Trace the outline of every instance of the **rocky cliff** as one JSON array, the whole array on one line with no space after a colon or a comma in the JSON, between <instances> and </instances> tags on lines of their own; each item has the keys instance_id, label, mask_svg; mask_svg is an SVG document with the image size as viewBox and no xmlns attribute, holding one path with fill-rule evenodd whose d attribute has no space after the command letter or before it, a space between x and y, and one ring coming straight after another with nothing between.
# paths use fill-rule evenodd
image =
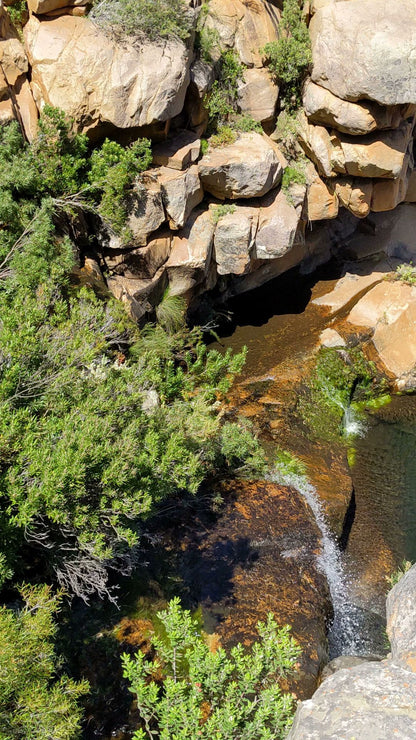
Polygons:
<instances>
[{"instance_id":1,"label":"rocky cliff","mask_svg":"<svg viewBox=\"0 0 416 740\"><path fill-rule=\"evenodd\" d=\"M97 228L95 254L111 292L128 303L137 319L153 308L168 285L172 293L188 299L215 287L218 293L229 294L254 287L308 258L312 265L329 257L327 249L311 230L312 223L334 219L346 210L354 216L348 227L351 233L371 213L390 211L402 202L416 202L416 178L413 155L416 102L416 58L413 51L416 38L416 0L404 0L399 8L385 0L312 1L309 11L313 61L303 91L303 108L298 115L295 151L306 153L305 184L287 177L283 188L282 177L289 164L272 133L282 102L262 49L281 34L279 5L267 0L211 0L203 10L190 2L195 24L200 13L205 29L216 41L218 50L234 49L245 71L238 83L237 108L264 128L236 135L233 142L201 152L201 140L207 125L206 99L218 73L214 55L208 64L193 47L192 39L185 43L176 39L154 42L121 41L103 32L86 14L86 0L29 0L30 17L23 29L23 45L11 22L6 8L1 7L1 121L17 118L29 140L35 135L37 114L46 103L63 109L93 141L108 136L126 141L144 134L154 141L154 163L130 198L129 221L132 237L126 245L104 228ZM330 231L330 248L338 242Z\"/></svg>"}]
</instances>

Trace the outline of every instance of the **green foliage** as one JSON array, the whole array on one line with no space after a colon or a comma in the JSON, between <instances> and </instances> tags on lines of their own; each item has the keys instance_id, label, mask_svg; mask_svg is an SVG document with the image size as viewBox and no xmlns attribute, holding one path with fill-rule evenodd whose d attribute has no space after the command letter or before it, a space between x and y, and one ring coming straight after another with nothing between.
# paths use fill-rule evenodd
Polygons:
<instances>
[{"instance_id":1,"label":"green foliage","mask_svg":"<svg viewBox=\"0 0 416 740\"><path fill-rule=\"evenodd\" d=\"M305 477L307 470L306 465L294 455L287 451L279 448L276 453L275 465L275 469L278 474L284 478L293 476L300 477Z\"/></svg>"},{"instance_id":2,"label":"green foliage","mask_svg":"<svg viewBox=\"0 0 416 740\"><path fill-rule=\"evenodd\" d=\"M281 185L283 190L287 193L289 191L292 184L297 184L306 185L306 176L304 170L300 164L293 164L290 166L286 167L283 173Z\"/></svg>"},{"instance_id":3,"label":"green foliage","mask_svg":"<svg viewBox=\"0 0 416 740\"><path fill-rule=\"evenodd\" d=\"M416 285L416 267L414 267L412 263L405 263L398 265L395 271L395 279L405 283L409 285Z\"/></svg>"},{"instance_id":4,"label":"green foliage","mask_svg":"<svg viewBox=\"0 0 416 740\"><path fill-rule=\"evenodd\" d=\"M26 0L18 0L11 5L7 7L7 11L14 26L18 29L19 35L20 35L22 27L26 21L28 17L28 10Z\"/></svg>"},{"instance_id":5,"label":"green foliage","mask_svg":"<svg viewBox=\"0 0 416 740\"><path fill-rule=\"evenodd\" d=\"M223 146L234 143L237 138L237 134L229 125L223 125L218 127L217 133L211 136L209 143L213 148L217 148Z\"/></svg>"},{"instance_id":6,"label":"green foliage","mask_svg":"<svg viewBox=\"0 0 416 740\"><path fill-rule=\"evenodd\" d=\"M91 168L88 176L93 190L97 191L99 199L98 210L105 221L109 223L115 232L122 235L127 241L128 235L125 225L126 219L125 197L132 183L139 174L150 166L152 160L151 145L148 139L139 139L130 146L125 148L116 142L106 139L100 148L92 152L91 159Z\"/></svg>"},{"instance_id":7,"label":"green foliage","mask_svg":"<svg viewBox=\"0 0 416 740\"><path fill-rule=\"evenodd\" d=\"M316 365L309 379L307 391L304 396L299 399L298 412L313 436L323 440L332 441L345 437L345 433L342 423L346 410L351 408L353 413L359 413L359 405L355 406L355 401L362 402L369 401L375 397L384 393L386 389L386 381L378 376L374 364L367 360L360 349L354 348L340 352L335 349L323 348L318 353Z\"/></svg>"},{"instance_id":8,"label":"green foliage","mask_svg":"<svg viewBox=\"0 0 416 740\"><path fill-rule=\"evenodd\" d=\"M393 588L410 569L414 563L405 559L404 559L398 567L390 576L386 576L386 580L388 584L389 588Z\"/></svg>"},{"instance_id":9,"label":"green foliage","mask_svg":"<svg viewBox=\"0 0 416 740\"><path fill-rule=\"evenodd\" d=\"M303 78L312 59L310 39L307 27L302 15L302 11L298 0L284 0L282 14L279 26L280 38L265 45L262 51L268 59L270 70L282 87L282 92L286 107L290 109L298 107L300 103L300 89Z\"/></svg>"},{"instance_id":10,"label":"green foliage","mask_svg":"<svg viewBox=\"0 0 416 740\"><path fill-rule=\"evenodd\" d=\"M118 38L129 36L143 38L153 41L164 39L174 38L184 41L189 37L193 23L193 15L190 11L185 0L99 0L94 6L90 16L95 23Z\"/></svg>"},{"instance_id":11,"label":"green foliage","mask_svg":"<svg viewBox=\"0 0 416 740\"><path fill-rule=\"evenodd\" d=\"M237 740L241 738L262 738L266 740L278 740L285 737L292 721L293 700L290 695L282 693L277 680L291 671L300 651L290 634L289 627L278 628L271 614L266 623L258 623L259 639L247 652L240 643L227 654L221 647L212 653L204 640L197 623L186 610L181 609L178 598L170 602L168 609L158 614L163 626L164 635L151 637L157 656L153 663L148 663L140 651L134 658L128 655L123 656L124 675L131 684L131 691L135 694L142 725L134 735L134 740L181 738L191 740ZM155 673L163 671L163 688L155 681Z\"/></svg>"},{"instance_id":12,"label":"green foliage","mask_svg":"<svg viewBox=\"0 0 416 740\"><path fill-rule=\"evenodd\" d=\"M213 85L205 100L208 110L211 129L216 130L221 124L225 124L236 111L237 100L238 96L238 82L242 79L243 73L243 67L239 60L237 53L233 50L222 51L218 64L219 70L217 79Z\"/></svg>"},{"instance_id":13,"label":"green foliage","mask_svg":"<svg viewBox=\"0 0 416 740\"><path fill-rule=\"evenodd\" d=\"M239 132L246 133L254 131L261 134L263 133L263 129L260 123L256 121L251 115L247 114L239 114L232 117L232 125L234 129Z\"/></svg>"},{"instance_id":14,"label":"green foliage","mask_svg":"<svg viewBox=\"0 0 416 740\"><path fill-rule=\"evenodd\" d=\"M48 567L62 585L85 598L92 593L106 594L106 566L116 558L127 558L146 520L167 496L176 493L196 494L205 477L229 470L228 453L223 447L218 403L244 362L244 356L207 350L199 331L185 329L182 300L167 296L158 310L159 326L141 333L115 300L102 301L86 288L74 291L68 277L73 266L75 249L69 237L73 202L101 210L115 170L124 183L148 164L149 156L148 142L141 140L126 150L108 141L88 158L83 137L73 136L61 113L47 109L41 124L41 139L26 147L15 125L0 129L1 142L0 155L0 295L0 482L2 493L0 527L5 543L0 566L1 580L7 579L24 540L41 551L45 549ZM33 151L39 154L45 174L43 184ZM247 455L254 459L256 442L252 440Z\"/></svg>"},{"instance_id":15,"label":"green foliage","mask_svg":"<svg viewBox=\"0 0 416 740\"><path fill-rule=\"evenodd\" d=\"M232 204L220 204L215 206L211 210L211 217L214 224L217 225L220 219L229 214L233 214L236 210L236 206Z\"/></svg>"},{"instance_id":16,"label":"green foliage","mask_svg":"<svg viewBox=\"0 0 416 740\"><path fill-rule=\"evenodd\" d=\"M64 675L58 676L58 662L54 653L53 644L56 628L53 618L59 606L59 597L52 595L48 587L42 586L34 588L25 587L20 590L26 605L17 612L0 606L0 737L6 740L44 740L49 737L58 740L75 740L80 737L80 727L81 713L77 703L78 698L89 691L87 682L76 683Z\"/></svg>"},{"instance_id":17,"label":"green foliage","mask_svg":"<svg viewBox=\"0 0 416 740\"><path fill-rule=\"evenodd\" d=\"M169 289L167 289L156 309L156 315L159 323L165 331L171 334L178 332L185 322L186 306L184 298L180 296L172 296L169 291Z\"/></svg>"}]
</instances>

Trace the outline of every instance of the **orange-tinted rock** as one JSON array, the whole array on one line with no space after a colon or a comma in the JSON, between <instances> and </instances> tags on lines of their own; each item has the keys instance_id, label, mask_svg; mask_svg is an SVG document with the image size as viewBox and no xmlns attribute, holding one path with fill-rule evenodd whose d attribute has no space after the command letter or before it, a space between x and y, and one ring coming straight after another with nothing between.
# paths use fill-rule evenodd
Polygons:
<instances>
[{"instance_id":1,"label":"orange-tinted rock","mask_svg":"<svg viewBox=\"0 0 416 740\"><path fill-rule=\"evenodd\" d=\"M290 685L302 696L309 695L314 688L319 670L326 657L326 634L325 621L330 611L326 581L317 568L316 555L320 546L319 533L311 513L301 496L295 490L280 487L273 483L236 481L224 485L222 492L227 499L233 498L210 532L202 538L194 563L194 577L199 586L202 605L211 616L222 616L217 630L225 647L240 641L248 645L256 636L256 623L266 618L268 612L273 612L278 624L292 624L294 635L304 649L300 670Z\"/></svg>"}]
</instances>

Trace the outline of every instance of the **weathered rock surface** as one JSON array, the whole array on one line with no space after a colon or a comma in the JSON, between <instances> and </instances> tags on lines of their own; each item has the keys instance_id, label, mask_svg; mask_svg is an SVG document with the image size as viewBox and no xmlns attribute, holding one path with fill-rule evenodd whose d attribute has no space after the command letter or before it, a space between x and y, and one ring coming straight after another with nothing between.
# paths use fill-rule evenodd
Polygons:
<instances>
[{"instance_id":1,"label":"weathered rock surface","mask_svg":"<svg viewBox=\"0 0 416 740\"><path fill-rule=\"evenodd\" d=\"M353 135L364 135L377 129L396 128L402 120L402 115L399 107L384 107L373 102L363 101L359 104L343 100L333 94L328 90L313 83L309 78L303 89L303 105L307 116L310 122L336 129L341 132Z\"/></svg>"},{"instance_id":2,"label":"weathered rock surface","mask_svg":"<svg viewBox=\"0 0 416 740\"><path fill-rule=\"evenodd\" d=\"M416 735L416 568L414 565L400 580L390 592L387 599L388 636L391 642L391 658L380 662L369 662L353 665L357 658L348 658L347 666L339 670L327 677L311 699L299 705L288 740L391 740L396 737L402 740L412 740ZM345 666L345 657L336 659Z\"/></svg>"},{"instance_id":3,"label":"weathered rock surface","mask_svg":"<svg viewBox=\"0 0 416 740\"><path fill-rule=\"evenodd\" d=\"M340 205L346 208L358 218L363 218L368 215L372 203L373 189L374 185L371 179L345 177L337 179L335 186L335 192L338 197Z\"/></svg>"},{"instance_id":4,"label":"weathered rock surface","mask_svg":"<svg viewBox=\"0 0 416 740\"><path fill-rule=\"evenodd\" d=\"M249 2L242 0L211 0L208 7L208 13L205 21L204 28L213 30L218 36L221 49L234 48L237 52L242 63L250 67L262 67L263 62L260 50L267 43L276 39L278 35L278 26L280 15L279 10L269 0L253 0Z\"/></svg>"},{"instance_id":5,"label":"weathered rock surface","mask_svg":"<svg viewBox=\"0 0 416 740\"><path fill-rule=\"evenodd\" d=\"M170 233L168 232L149 241L148 245L135 249L129 250L106 259L107 268L112 275L121 275L127 278L136 279L152 279L160 268L166 261L170 254L172 238Z\"/></svg>"},{"instance_id":6,"label":"weathered rock surface","mask_svg":"<svg viewBox=\"0 0 416 740\"><path fill-rule=\"evenodd\" d=\"M282 168L274 148L262 135L253 132L241 134L234 143L216 148L211 148L199 163L199 172L204 189L219 199L232 199L261 197L279 184L282 174Z\"/></svg>"},{"instance_id":7,"label":"weathered rock surface","mask_svg":"<svg viewBox=\"0 0 416 740\"><path fill-rule=\"evenodd\" d=\"M124 129L149 125L158 121L165 121L181 112L189 79L189 53L182 43L172 40L157 44L144 43L137 48L128 44L120 45L104 35L89 19L65 16L42 22L32 15L24 30L26 48L32 71L32 89L39 109L46 103L60 108L75 120L78 129L87 130L105 123Z\"/></svg>"},{"instance_id":8,"label":"weathered rock surface","mask_svg":"<svg viewBox=\"0 0 416 740\"><path fill-rule=\"evenodd\" d=\"M161 189L163 201L165 208L169 218L169 224L172 229L177 229L182 227L186 222L193 209L200 204L203 198L203 191L198 173L198 167L195 164L183 172L165 167L161 167L158 171L158 179Z\"/></svg>"},{"instance_id":9,"label":"weathered rock surface","mask_svg":"<svg viewBox=\"0 0 416 740\"><path fill-rule=\"evenodd\" d=\"M312 222L322 220L333 219L337 217L339 208L339 200L335 190L334 186L321 179L315 172L313 178L308 187L307 199L308 215L308 220Z\"/></svg>"},{"instance_id":10,"label":"weathered rock surface","mask_svg":"<svg viewBox=\"0 0 416 740\"><path fill-rule=\"evenodd\" d=\"M47 14L65 8L84 6L91 4L91 0L28 0L28 7L31 12L37 14Z\"/></svg>"},{"instance_id":11,"label":"weathered rock surface","mask_svg":"<svg viewBox=\"0 0 416 740\"><path fill-rule=\"evenodd\" d=\"M326 5L315 14L310 25L313 59L312 81L328 89L339 98L352 101L368 98L384 105L416 103L416 0L402 0L399 7L390 0L350 0Z\"/></svg>"},{"instance_id":12,"label":"weathered rock surface","mask_svg":"<svg viewBox=\"0 0 416 740\"><path fill-rule=\"evenodd\" d=\"M275 114L279 91L278 86L274 83L268 69L248 68L244 70L243 80L238 84L238 105L242 113L250 115L256 121L266 124L273 121Z\"/></svg>"},{"instance_id":13,"label":"weathered rock surface","mask_svg":"<svg viewBox=\"0 0 416 740\"><path fill-rule=\"evenodd\" d=\"M302 207L296 209L281 189L279 192L272 192L262 200L260 210L255 252L258 259L272 259L284 256L287 252L291 250L298 234L298 230Z\"/></svg>"},{"instance_id":14,"label":"weathered rock surface","mask_svg":"<svg viewBox=\"0 0 416 740\"><path fill-rule=\"evenodd\" d=\"M368 269L364 264L361 269L357 266L355 273L348 272L341 278L337 282L332 291L320 297L313 300L314 304L330 307L332 316L333 315L344 309L350 307L355 303L371 288L382 281L391 268L388 264L381 264L379 269Z\"/></svg>"},{"instance_id":15,"label":"weathered rock surface","mask_svg":"<svg viewBox=\"0 0 416 740\"><path fill-rule=\"evenodd\" d=\"M251 261L255 240L259 215L258 208L252 207L238 206L235 211L220 218L216 227L214 239L215 260L217 265L218 275L230 274L240 275L247 271Z\"/></svg>"},{"instance_id":16,"label":"weathered rock surface","mask_svg":"<svg viewBox=\"0 0 416 740\"><path fill-rule=\"evenodd\" d=\"M215 226L210 211L204 211L196 210L191 216L183 229L174 237L170 256L166 266L168 272L170 292L173 295L185 295L206 279L210 265L211 259Z\"/></svg>"},{"instance_id":17,"label":"weathered rock surface","mask_svg":"<svg viewBox=\"0 0 416 740\"><path fill-rule=\"evenodd\" d=\"M392 659L403 667L416 673L416 611L415 607L416 593L416 568L414 565L399 581L388 594L387 603L387 632L391 646Z\"/></svg>"},{"instance_id":18,"label":"weathered rock surface","mask_svg":"<svg viewBox=\"0 0 416 740\"><path fill-rule=\"evenodd\" d=\"M402 740L412 740L416 735L416 675L405 670L389 661L379 663L369 662L350 669L341 670L326 679L310 700L302 703L296 714L294 724L288 736L288 740L349 740L353 738L360 740L391 740L396 737Z\"/></svg>"}]
</instances>

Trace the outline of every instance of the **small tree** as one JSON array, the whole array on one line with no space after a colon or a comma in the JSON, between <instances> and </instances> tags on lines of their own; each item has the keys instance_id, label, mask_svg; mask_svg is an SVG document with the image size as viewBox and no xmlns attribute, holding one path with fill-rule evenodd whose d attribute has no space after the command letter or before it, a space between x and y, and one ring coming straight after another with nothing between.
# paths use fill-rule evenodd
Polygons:
<instances>
[{"instance_id":1,"label":"small tree","mask_svg":"<svg viewBox=\"0 0 416 740\"><path fill-rule=\"evenodd\" d=\"M26 605L19 611L15 612L4 607L0 608L0 738L7 740L75 740L79 737L81 712L76 700L88 691L88 682L77 683L65 676L57 676L57 659L54 653L53 640L56 630L53 618L59 606L59 596L53 596L47 585L35 588L25 587L20 590Z\"/></svg>"},{"instance_id":2,"label":"small tree","mask_svg":"<svg viewBox=\"0 0 416 740\"><path fill-rule=\"evenodd\" d=\"M259 640L247 652L240 643L227 654L222 647L212 652L205 641L197 624L188 611L181 608L179 599L172 599L167 610L157 614L163 626L161 635L153 635L151 641L157 652L157 658L150 664L140 652L134 657L123 655L124 676L131 682L131 691L137 696L137 704L143 724L134 735L134 740L160 739L195 740L247 740L251 739L276 740L285 737L292 721L293 701L291 695L282 693L277 680L290 672L300 651L290 633L290 627L278 628L270 613L266 623L258 623ZM162 672L164 678L162 687L155 678Z\"/></svg>"}]
</instances>

